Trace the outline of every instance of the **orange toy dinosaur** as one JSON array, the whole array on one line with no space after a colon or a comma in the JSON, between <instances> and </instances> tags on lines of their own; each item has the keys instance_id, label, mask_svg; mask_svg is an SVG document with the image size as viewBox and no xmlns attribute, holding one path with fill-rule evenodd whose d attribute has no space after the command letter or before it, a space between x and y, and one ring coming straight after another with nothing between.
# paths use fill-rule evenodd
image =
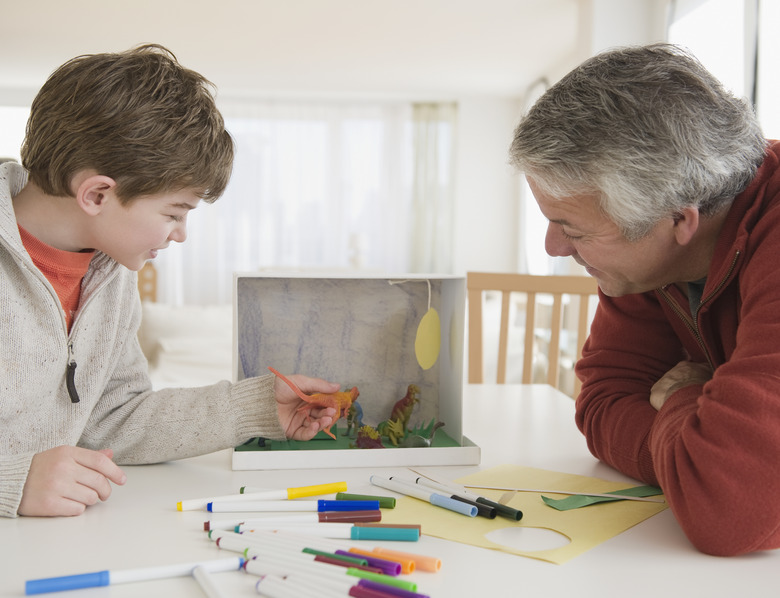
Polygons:
<instances>
[{"instance_id":1,"label":"orange toy dinosaur","mask_svg":"<svg viewBox=\"0 0 780 598\"><path fill-rule=\"evenodd\" d=\"M349 391L343 391L329 394L325 393L316 393L309 395L302 392L292 381L272 367L267 368L284 382L307 404L300 407L298 411L310 410L314 407L331 407L337 410L333 423L342 417L346 416L350 407L360 394L356 386ZM322 430L336 440L336 436L330 431L332 424Z\"/></svg>"}]
</instances>

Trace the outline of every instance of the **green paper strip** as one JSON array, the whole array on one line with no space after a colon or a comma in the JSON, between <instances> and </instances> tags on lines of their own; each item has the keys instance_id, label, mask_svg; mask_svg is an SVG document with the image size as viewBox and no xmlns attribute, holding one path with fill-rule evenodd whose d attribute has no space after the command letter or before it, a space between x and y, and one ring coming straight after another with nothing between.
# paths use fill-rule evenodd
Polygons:
<instances>
[{"instance_id":1,"label":"green paper strip","mask_svg":"<svg viewBox=\"0 0 780 598\"><path fill-rule=\"evenodd\" d=\"M570 510L604 502L611 502L625 499L583 495L573 495L562 499L552 499L542 495L542 499L547 505L560 511ZM662 489L651 486L639 486L635 487L606 493L607 494L616 494L637 497L647 497L662 494Z\"/></svg>"}]
</instances>

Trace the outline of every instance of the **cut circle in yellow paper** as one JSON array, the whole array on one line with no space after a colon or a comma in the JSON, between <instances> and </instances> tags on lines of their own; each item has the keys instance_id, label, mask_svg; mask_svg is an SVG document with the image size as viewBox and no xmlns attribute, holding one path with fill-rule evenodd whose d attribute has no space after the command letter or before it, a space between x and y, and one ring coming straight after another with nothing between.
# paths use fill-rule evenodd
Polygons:
<instances>
[{"instance_id":1,"label":"cut circle in yellow paper","mask_svg":"<svg viewBox=\"0 0 780 598\"><path fill-rule=\"evenodd\" d=\"M430 369L436 362L440 353L441 341L441 325L438 313L434 308L429 308L421 320L418 326L415 342L415 352L418 363L425 370Z\"/></svg>"}]
</instances>

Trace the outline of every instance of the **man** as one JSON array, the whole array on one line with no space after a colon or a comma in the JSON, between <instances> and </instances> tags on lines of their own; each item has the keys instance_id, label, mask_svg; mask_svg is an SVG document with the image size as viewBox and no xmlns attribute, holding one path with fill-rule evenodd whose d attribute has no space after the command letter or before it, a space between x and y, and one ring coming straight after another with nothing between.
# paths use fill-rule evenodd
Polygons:
<instances>
[{"instance_id":1,"label":"man","mask_svg":"<svg viewBox=\"0 0 780 598\"><path fill-rule=\"evenodd\" d=\"M545 249L553 256L571 256L600 283L600 302L577 372L584 385L576 403L576 421L594 455L629 476L660 486L682 529L699 550L716 555L733 555L780 547L780 267L780 143L765 141L751 107L726 91L692 56L669 44L611 50L586 61L546 92L518 125L510 151L512 163L524 172L541 211L549 221Z\"/></svg>"}]
</instances>

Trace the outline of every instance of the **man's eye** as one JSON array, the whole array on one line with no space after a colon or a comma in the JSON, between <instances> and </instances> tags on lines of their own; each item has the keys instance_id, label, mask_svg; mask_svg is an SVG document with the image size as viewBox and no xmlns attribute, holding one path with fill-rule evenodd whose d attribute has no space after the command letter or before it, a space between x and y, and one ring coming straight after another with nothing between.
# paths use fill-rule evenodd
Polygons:
<instances>
[{"instance_id":1,"label":"man's eye","mask_svg":"<svg viewBox=\"0 0 780 598\"><path fill-rule=\"evenodd\" d=\"M566 232L565 230L561 229L562 234L567 240L571 240L575 241L580 239L583 237L581 236L573 235Z\"/></svg>"}]
</instances>

